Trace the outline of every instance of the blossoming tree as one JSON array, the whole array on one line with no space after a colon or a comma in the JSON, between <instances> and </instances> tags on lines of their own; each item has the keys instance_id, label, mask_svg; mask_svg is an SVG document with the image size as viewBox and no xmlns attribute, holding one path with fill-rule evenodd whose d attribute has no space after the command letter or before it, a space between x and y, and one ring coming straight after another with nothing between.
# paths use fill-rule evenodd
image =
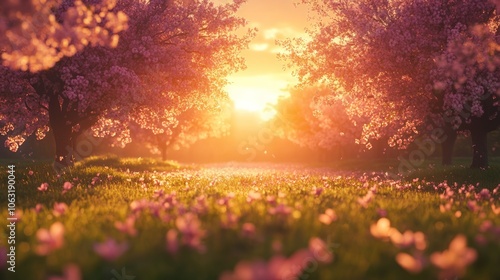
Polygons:
<instances>
[{"instance_id":1,"label":"blossoming tree","mask_svg":"<svg viewBox=\"0 0 500 280\"><path fill-rule=\"evenodd\" d=\"M29 135L36 134L39 139L44 137L47 130L52 129L56 146L56 163L63 165L71 164L76 138L85 131L91 128L96 136L112 136L120 145L130 141L129 124L134 123L147 128L166 129L171 123L157 123L169 114L169 107L182 99L191 100L194 106L202 101L201 96L224 94L221 90L225 85L227 75L243 67L245 63L238 53L247 46L251 32L242 36L233 35L233 31L245 25L245 20L234 15L243 0L218 6L206 0L183 2L162 0L148 1L122 0L118 2L114 11L125 13L129 18L128 29L120 34L120 43L114 48L103 46L89 46L73 56L61 58L52 68L36 72L16 71L6 67L0 68L0 133L9 135L5 145L15 152Z\"/></svg>"},{"instance_id":2,"label":"blossoming tree","mask_svg":"<svg viewBox=\"0 0 500 280\"><path fill-rule=\"evenodd\" d=\"M281 43L287 52L281 55L293 67L302 84L321 82L331 88L336 97L344 102L348 115L370 120L363 127L362 144L389 135L389 145L405 148L420 135L438 126L450 132L450 136L443 146L448 148L454 141L453 133L457 130L468 130L472 135L474 154L472 167L487 167L487 158L484 139L485 131L498 126L498 106L496 102L499 76L494 69L480 68L478 63L467 65L467 69L475 69L474 74L457 77L449 74L450 63L462 67L459 61L448 55L449 49L459 38L474 40L474 27L481 25L494 34L498 26L494 5L487 0L455 1L433 0L429 1L417 0L408 1L398 0L305 0L321 18L309 32L311 40L303 38L286 40Z\"/></svg>"},{"instance_id":3,"label":"blossoming tree","mask_svg":"<svg viewBox=\"0 0 500 280\"><path fill-rule=\"evenodd\" d=\"M2 60L2 64L13 69L27 70L35 72L51 67L64 56L71 56L81 50L88 45L116 46L118 42L118 33L127 28L127 16L121 11L113 11L116 5L116 0L93 1L69 0L60 1L54 0L27 0L25 1L3 1L0 13L0 52Z\"/></svg>"}]
</instances>

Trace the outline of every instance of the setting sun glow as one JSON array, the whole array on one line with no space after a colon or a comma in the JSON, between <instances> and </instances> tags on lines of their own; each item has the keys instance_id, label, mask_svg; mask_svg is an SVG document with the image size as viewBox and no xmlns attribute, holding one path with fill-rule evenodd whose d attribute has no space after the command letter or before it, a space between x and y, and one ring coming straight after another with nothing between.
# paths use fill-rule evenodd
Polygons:
<instances>
[{"instance_id":1,"label":"setting sun glow","mask_svg":"<svg viewBox=\"0 0 500 280\"><path fill-rule=\"evenodd\" d=\"M286 93L284 90L285 83L282 81L268 81L264 78L249 77L247 78L241 78L226 87L229 94L234 103L235 109L259 113L260 117L264 120L268 120L274 116L274 111L271 106L277 103L278 98Z\"/></svg>"},{"instance_id":2,"label":"setting sun glow","mask_svg":"<svg viewBox=\"0 0 500 280\"><path fill-rule=\"evenodd\" d=\"M284 62L277 59L277 53L284 51L275 42L288 37L307 37L303 30L307 25L307 14L306 7L301 5L295 6L293 1L249 1L244 4L237 14L248 20L249 27L258 29L255 37L249 45L249 49L241 53L246 60L247 69L229 77L229 84L226 89L234 103L237 110L242 110L258 112L263 120L267 120L273 117L275 113L270 105L275 104L280 96L288 95L287 88L296 81L289 71L283 70ZM277 10L286 10L288 13L276 13ZM226 2L221 0L218 2Z\"/></svg>"}]
</instances>

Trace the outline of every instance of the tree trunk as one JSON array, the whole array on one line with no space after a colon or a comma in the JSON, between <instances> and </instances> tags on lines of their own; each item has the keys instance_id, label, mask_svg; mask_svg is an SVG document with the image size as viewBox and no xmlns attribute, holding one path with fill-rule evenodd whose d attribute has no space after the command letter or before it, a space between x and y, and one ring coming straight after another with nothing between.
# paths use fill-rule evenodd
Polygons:
<instances>
[{"instance_id":1,"label":"tree trunk","mask_svg":"<svg viewBox=\"0 0 500 280\"><path fill-rule=\"evenodd\" d=\"M442 146L442 165L451 165L452 163L452 159L454 147L457 137L457 131L450 127L445 129L446 136L445 141L441 144Z\"/></svg>"},{"instance_id":2,"label":"tree trunk","mask_svg":"<svg viewBox=\"0 0 500 280\"><path fill-rule=\"evenodd\" d=\"M56 152L55 159L55 166L61 168L67 167L73 165L73 160L72 155L73 147L71 139L71 128L65 127L66 126L60 127L52 126L55 143Z\"/></svg>"},{"instance_id":3,"label":"tree trunk","mask_svg":"<svg viewBox=\"0 0 500 280\"><path fill-rule=\"evenodd\" d=\"M487 168L488 166L487 133L489 132L484 127L479 125L470 130L471 134L473 153L473 158L471 168Z\"/></svg>"},{"instance_id":4,"label":"tree trunk","mask_svg":"<svg viewBox=\"0 0 500 280\"><path fill-rule=\"evenodd\" d=\"M66 119L62 111L59 101L58 97L55 95L50 98L49 103L49 120L50 126L53 132L55 142L56 150L54 168L58 171L63 168L69 166L73 165L72 154L73 147L72 142L72 135L71 126L66 123Z\"/></svg>"}]
</instances>

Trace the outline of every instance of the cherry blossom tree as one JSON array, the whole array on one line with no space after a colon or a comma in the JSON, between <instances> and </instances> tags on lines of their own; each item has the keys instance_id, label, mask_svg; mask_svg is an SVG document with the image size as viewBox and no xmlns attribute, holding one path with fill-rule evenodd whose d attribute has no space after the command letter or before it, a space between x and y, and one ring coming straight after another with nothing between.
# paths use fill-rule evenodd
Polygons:
<instances>
[{"instance_id":1,"label":"cherry blossom tree","mask_svg":"<svg viewBox=\"0 0 500 280\"><path fill-rule=\"evenodd\" d=\"M116 0L93 1L69 0L60 1L54 0L28 0L22 1L8 0L2 2L2 8L0 12L0 52L3 65L15 69L28 70L34 72L46 69L51 67L64 56L71 56L82 50L85 46L90 45L94 46L98 45L114 47L118 42L118 33L127 27L127 16L121 11L114 11Z\"/></svg>"},{"instance_id":2,"label":"cherry blossom tree","mask_svg":"<svg viewBox=\"0 0 500 280\"><path fill-rule=\"evenodd\" d=\"M289 39L280 43L287 51L280 56L289 62L289 66L293 67L302 84L322 83L332 89L332 93L345 104L348 115L352 117L361 117L368 120L363 127L361 143L368 144L371 140L389 136L388 145L405 148L419 136L437 127L445 128L451 135L442 147L448 147L453 143L455 130L468 130L472 135L474 152L473 167L487 167L485 144L483 140L484 128L476 129L497 116L498 107L495 103L500 76L491 69L479 68L477 63L469 65L467 69L478 70L465 78L449 75L449 65L454 61L463 66L450 55L449 49L460 40L473 39L476 25L487 26L494 35L498 27L494 4L486 0L459 1L429 0L360 0L356 1L338 0L304 0L320 18L309 31L310 40L306 38Z\"/></svg>"},{"instance_id":3,"label":"cherry blossom tree","mask_svg":"<svg viewBox=\"0 0 500 280\"><path fill-rule=\"evenodd\" d=\"M336 100L329 90L326 88L312 86L305 88L294 88L290 90L290 96L281 98L275 106L277 116L273 122L280 137L287 139L303 147L309 148L313 150L333 151L337 151L340 158L353 148L355 142L361 135L361 131L363 124L362 119L353 120L347 114L344 106L340 100Z\"/></svg>"},{"instance_id":4,"label":"cherry blossom tree","mask_svg":"<svg viewBox=\"0 0 500 280\"><path fill-rule=\"evenodd\" d=\"M437 60L439 68L438 74L442 78L435 83L435 88L443 96L442 105L444 112L444 119L454 130L464 130L470 133L473 144L473 158L472 167L486 167L488 163L488 152L487 137L488 133L497 129L500 125L500 107L498 102L500 81L500 53L498 19L484 24L478 24L467 30L463 30L454 34L456 40L450 40L444 53Z\"/></svg>"},{"instance_id":5,"label":"cherry blossom tree","mask_svg":"<svg viewBox=\"0 0 500 280\"><path fill-rule=\"evenodd\" d=\"M52 129L56 146L56 163L63 165L71 164L73 151L77 137L89 128L99 137L110 136L119 144L123 145L131 141L129 128L132 123L150 129L156 129L158 133L169 128L171 123L161 121L174 116L169 108L183 99L190 100L194 108L203 102L202 96L211 96L216 99L225 94L221 89L225 86L227 75L244 67L244 61L239 54L247 45L252 32L241 36L234 35L233 31L245 25L245 20L234 15L243 1L220 5L205 0L184 2L162 0L150 1L125 0L117 2L115 9L129 16L128 29L120 34L120 43L114 48L103 46L88 46L73 56L61 58L52 68L36 72L16 71L6 67L0 68L0 133L9 136L5 144L14 152L29 135L36 134L38 138L43 138L48 130Z\"/></svg>"}]
</instances>

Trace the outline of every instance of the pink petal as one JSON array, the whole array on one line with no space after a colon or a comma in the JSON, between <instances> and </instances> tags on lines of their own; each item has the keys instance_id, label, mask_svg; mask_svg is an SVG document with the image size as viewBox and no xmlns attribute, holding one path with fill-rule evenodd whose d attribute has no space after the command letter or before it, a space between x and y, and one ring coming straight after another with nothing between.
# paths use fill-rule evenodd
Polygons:
<instances>
[{"instance_id":1,"label":"pink petal","mask_svg":"<svg viewBox=\"0 0 500 280\"><path fill-rule=\"evenodd\" d=\"M398 264L406 270L412 273L419 273L423 268L423 264L412 256L406 253L398 253L396 256L396 260Z\"/></svg>"},{"instance_id":2,"label":"pink petal","mask_svg":"<svg viewBox=\"0 0 500 280\"><path fill-rule=\"evenodd\" d=\"M94 251L103 258L109 261L112 261L116 259L122 255L128 248L128 247L126 243L119 244L113 239L109 239L102 243L100 243L94 244Z\"/></svg>"}]
</instances>

